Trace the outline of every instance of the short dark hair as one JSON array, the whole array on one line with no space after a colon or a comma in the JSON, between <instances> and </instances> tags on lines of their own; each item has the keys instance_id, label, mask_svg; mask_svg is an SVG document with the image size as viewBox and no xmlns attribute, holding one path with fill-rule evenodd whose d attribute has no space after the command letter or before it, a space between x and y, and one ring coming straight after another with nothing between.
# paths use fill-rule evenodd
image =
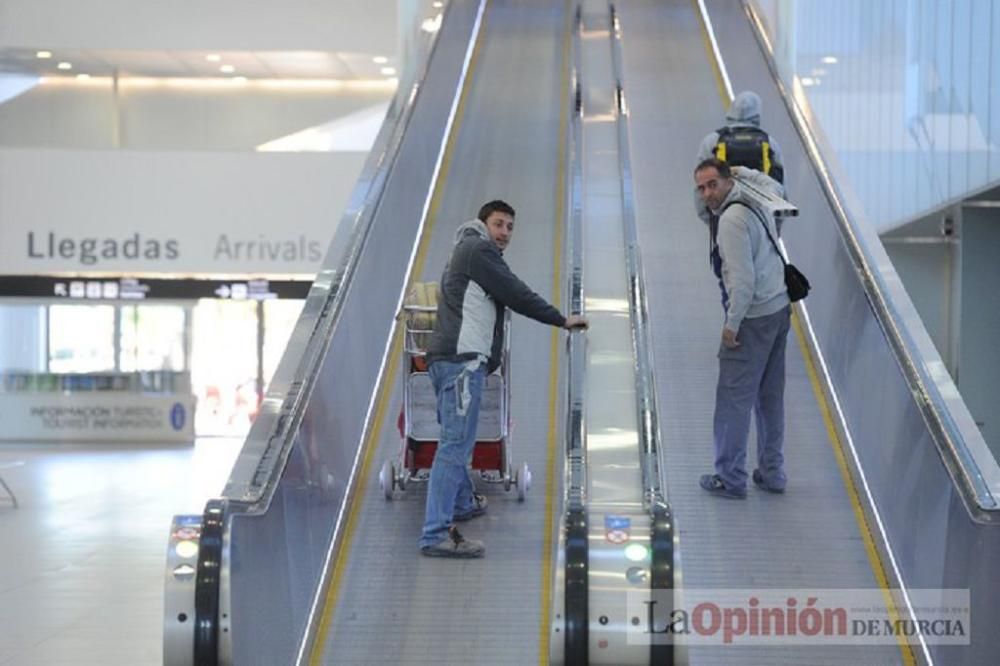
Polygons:
<instances>
[{"instance_id":1,"label":"short dark hair","mask_svg":"<svg viewBox=\"0 0 1000 666\"><path fill-rule=\"evenodd\" d=\"M515 217L515 210L509 204L502 200L497 199L485 203L480 209L477 216L479 220L485 223L488 217L495 212L499 212Z\"/></svg>"},{"instance_id":2,"label":"short dark hair","mask_svg":"<svg viewBox=\"0 0 1000 666\"><path fill-rule=\"evenodd\" d=\"M695 174L703 170L710 168L715 168L721 178L728 179L732 177L732 173L730 167L727 162L721 160L715 157L710 157L699 162L694 171Z\"/></svg>"}]
</instances>

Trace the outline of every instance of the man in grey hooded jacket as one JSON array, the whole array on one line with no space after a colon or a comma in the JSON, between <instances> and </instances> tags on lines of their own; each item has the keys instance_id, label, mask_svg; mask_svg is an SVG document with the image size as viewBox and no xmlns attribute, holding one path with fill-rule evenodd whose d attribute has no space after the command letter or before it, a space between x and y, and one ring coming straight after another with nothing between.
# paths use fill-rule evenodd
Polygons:
<instances>
[{"instance_id":1,"label":"man in grey hooded jacket","mask_svg":"<svg viewBox=\"0 0 1000 666\"><path fill-rule=\"evenodd\" d=\"M731 166L746 167L737 171L738 175L765 189L773 189L769 183L774 179L779 183L776 195L785 197L782 184L784 168L780 149L775 140L760 129L761 107L760 97L752 91L743 91L736 95L727 112L725 127L707 134L699 146L696 163L700 163L708 158L717 157ZM738 133L742 130L760 133L768 141L763 147L764 154L748 155L718 155L721 133ZM723 309L728 309L728 295L721 273L721 263L716 242L718 218L713 216L696 191L694 191L694 204L698 215L710 228L709 264L719 283ZM764 155L769 156L768 164L763 160ZM781 230L779 219L777 231L780 236ZM764 184L758 182L762 178L766 180ZM770 172L771 178L763 177Z\"/></svg>"},{"instance_id":2,"label":"man in grey hooded jacket","mask_svg":"<svg viewBox=\"0 0 1000 666\"><path fill-rule=\"evenodd\" d=\"M757 431L757 466L752 479L760 489L777 493L784 492L786 480L783 465L785 350L790 321L790 303L784 279L784 266L775 246L767 237L777 238L777 230L772 217L758 207L734 178L727 163L709 157L695 168L696 191L706 206L718 220L718 245L721 262L721 273L728 299L719 352L719 372L714 420L715 473L702 476L699 484L708 492L724 497L737 499L746 497L747 476L745 464L751 409L755 416ZM776 194L780 185L761 175L760 184L770 183L769 191Z\"/></svg>"},{"instance_id":3,"label":"man in grey hooded jacket","mask_svg":"<svg viewBox=\"0 0 1000 666\"><path fill-rule=\"evenodd\" d=\"M483 205L476 219L461 225L457 231L455 246L440 283L437 319L428 350L429 373L437 398L441 432L429 480L423 531L420 541L421 552L428 556L465 558L482 557L486 551L481 541L463 539L452 523L473 518L485 512L487 498L476 493L467 467L474 446L480 401L486 375L499 366L504 333L503 324L505 307L543 323L568 329L587 327L586 319L578 315L565 316L534 292L511 271L502 255L510 241L514 227L514 209L504 201L494 200Z\"/></svg>"}]
</instances>

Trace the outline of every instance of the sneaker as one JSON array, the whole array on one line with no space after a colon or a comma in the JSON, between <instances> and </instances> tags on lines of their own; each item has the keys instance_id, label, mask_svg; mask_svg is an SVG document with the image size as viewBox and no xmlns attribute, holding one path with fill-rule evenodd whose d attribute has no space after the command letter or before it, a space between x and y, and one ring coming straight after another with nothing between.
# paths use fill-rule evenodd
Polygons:
<instances>
[{"instance_id":1,"label":"sneaker","mask_svg":"<svg viewBox=\"0 0 1000 666\"><path fill-rule=\"evenodd\" d=\"M746 499L746 489L729 488L717 474L707 474L701 476L699 483L702 488L712 494L721 497L729 499Z\"/></svg>"},{"instance_id":2,"label":"sneaker","mask_svg":"<svg viewBox=\"0 0 1000 666\"><path fill-rule=\"evenodd\" d=\"M778 494L783 494L786 489L782 486L772 486L765 483L763 476L759 469L754 469L752 473L752 480L757 487L767 492Z\"/></svg>"},{"instance_id":3,"label":"sneaker","mask_svg":"<svg viewBox=\"0 0 1000 666\"><path fill-rule=\"evenodd\" d=\"M435 557L462 558L482 558L486 552L483 542L476 540L466 540L453 525L448 532L448 538L441 542L430 546L421 547L421 553L426 556Z\"/></svg>"},{"instance_id":4,"label":"sneaker","mask_svg":"<svg viewBox=\"0 0 1000 666\"><path fill-rule=\"evenodd\" d=\"M473 497L474 507L468 511L461 514L457 514L453 516L453 521L458 522L463 522L485 514L488 503L487 499L484 495L477 493L473 493Z\"/></svg>"}]
</instances>

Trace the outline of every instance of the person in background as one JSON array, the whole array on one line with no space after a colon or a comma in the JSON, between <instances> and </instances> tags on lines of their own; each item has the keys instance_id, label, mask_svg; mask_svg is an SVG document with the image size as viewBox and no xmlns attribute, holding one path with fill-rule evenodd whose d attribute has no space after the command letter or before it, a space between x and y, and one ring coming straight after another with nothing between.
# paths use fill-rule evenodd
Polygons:
<instances>
[{"instance_id":1,"label":"person in background","mask_svg":"<svg viewBox=\"0 0 1000 666\"><path fill-rule=\"evenodd\" d=\"M696 162L700 162L711 157L715 157L731 166L742 166L760 171L779 183L784 183L784 166L780 149L774 138L761 128L761 101L758 95L751 91L743 91L736 95L727 112L724 126L706 135L699 148Z\"/></svg>"}]
</instances>

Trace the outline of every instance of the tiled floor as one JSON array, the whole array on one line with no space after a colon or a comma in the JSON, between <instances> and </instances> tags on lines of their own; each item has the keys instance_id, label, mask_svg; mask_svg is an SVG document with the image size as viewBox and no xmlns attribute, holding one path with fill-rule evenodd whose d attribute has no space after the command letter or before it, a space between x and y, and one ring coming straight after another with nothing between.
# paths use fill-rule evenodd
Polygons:
<instances>
[{"instance_id":1,"label":"tiled floor","mask_svg":"<svg viewBox=\"0 0 1000 666\"><path fill-rule=\"evenodd\" d=\"M242 440L212 438L198 440L195 445L48 445L0 445L0 473L17 496L20 506L14 509L0 491L0 666L115 664L154 665L162 664L163 584L166 539L173 514L202 512L205 500L220 493Z\"/></svg>"}]
</instances>

